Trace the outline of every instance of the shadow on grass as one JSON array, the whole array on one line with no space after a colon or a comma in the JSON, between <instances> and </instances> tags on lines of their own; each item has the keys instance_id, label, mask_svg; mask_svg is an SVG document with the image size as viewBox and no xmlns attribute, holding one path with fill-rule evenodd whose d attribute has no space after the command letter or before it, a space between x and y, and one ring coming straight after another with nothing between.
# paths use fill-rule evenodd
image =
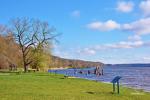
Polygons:
<instances>
[{"instance_id":1,"label":"shadow on grass","mask_svg":"<svg viewBox=\"0 0 150 100\"><path fill-rule=\"evenodd\" d=\"M58 78L61 79L67 79L65 78Z\"/></svg>"},{"instance_id":2,"label":"shadow on grass","mask_svg":"<svg viewBox=\"0 0 150 100\"><path fill-rule=\"evenodd\" d=\"M84 93L91 94L102 94L109 95L113 95L117 93L109 92L97 92L91 91L87 91Z\"/></svg>"},{"instance_id":3,"label":"shadow on grass","mask_svg":"<svg viewBox=\"0 0 150 100\"><path fill-rule=\"evenodd\" d=\"M38 74L40 75L35 75L38 76L51 76L49 75L42 75Z\"/></svg>"},{"instance_id":4,"label":"shadow on grass","mask_svg":"<svg viewBox=\"0 0 150 100\"><path fill-rule=\"evenodd\" d=\"M98 94L95 92L88 91L84 93L93 94Z\"/></svg>"}]
</instances>

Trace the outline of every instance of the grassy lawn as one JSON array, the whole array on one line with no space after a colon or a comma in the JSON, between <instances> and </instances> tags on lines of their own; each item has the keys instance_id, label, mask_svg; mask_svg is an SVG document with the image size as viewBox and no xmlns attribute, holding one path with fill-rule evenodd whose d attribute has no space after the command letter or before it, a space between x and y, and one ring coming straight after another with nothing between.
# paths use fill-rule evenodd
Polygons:
<instances>
[{"instance_id":1,"label":"grassy lawn","mask_svg":"<svg viewBox=\"0 0 150 100\"><path fill-rule=\"evenodd\" d=\"M30 73L18 75L5 73L1 73L0 76L0 100L150 100L150 93L147 93L134 90L121 87L120 94L121 95L116 94L112 94L112 85L98 82L85 80L83 79L75 79L67 78L69 79L64 79L62 75L57 75L45 73Z\"/></svg>"}]
</instances>

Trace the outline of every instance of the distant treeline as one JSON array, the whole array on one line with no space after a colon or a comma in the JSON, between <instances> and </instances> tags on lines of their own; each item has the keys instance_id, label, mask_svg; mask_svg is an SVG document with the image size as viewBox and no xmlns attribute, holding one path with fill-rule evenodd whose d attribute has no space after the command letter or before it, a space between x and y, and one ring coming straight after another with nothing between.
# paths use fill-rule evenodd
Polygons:
<instances>
[{"instance_id":1,"label":"distant treeline","mask_svg":"<svg viewBox=\"0 0 150 100\"><path fill-rule=\"evenodd\" d=\"M61 58L56 56L52 56L52 59L54 66L59 67L70 67L75 68L90 67L103 66L104 64L100 62L98 62L87 61L81 60L69 59Z\"/></svg>"}]
</instances>

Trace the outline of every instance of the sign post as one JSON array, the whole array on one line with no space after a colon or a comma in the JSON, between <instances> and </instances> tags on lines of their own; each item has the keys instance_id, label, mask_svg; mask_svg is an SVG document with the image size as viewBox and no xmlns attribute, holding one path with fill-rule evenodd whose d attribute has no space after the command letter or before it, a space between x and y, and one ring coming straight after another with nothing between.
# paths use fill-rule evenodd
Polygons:
<instances>
[{"instance_id":1,"label":"sign post","mask_svg":"<svg viewBox=\"0 0 150 100\"><path fill-rule=\"evenodd\" d=\"M115 83L113 83L113 92L115 92Z\"/></svg>"},{"instance_id":2,"label":"sign post","mask_svg":"<svg viewBox=\"0 0 150 100\"><path fill-rule=\"evenodd\" d=\"M119 76L117 76L110 82L113 83L113 93L115 93L115 85L117 82L117 91L118 95L120 91L119 88L119 80L122 78Z\"/></svg>"}]
</instances>

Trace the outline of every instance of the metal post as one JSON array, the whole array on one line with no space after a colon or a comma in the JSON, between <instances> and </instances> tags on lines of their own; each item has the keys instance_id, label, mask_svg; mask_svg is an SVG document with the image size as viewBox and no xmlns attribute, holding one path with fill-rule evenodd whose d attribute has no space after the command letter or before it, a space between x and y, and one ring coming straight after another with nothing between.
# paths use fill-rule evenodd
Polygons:
<instances>
[{"instance_id":1,"label":"metal post","mask_svg":"<svg viewBox=\"0 0 150 100\"><path fill-rule=\"evenodd\" d=\"M57 72L57 71L56 69L55 72L55 76Z\"/></svg>"},{"instance_id":2,"label":"metal post","mask_svg":"<svg viewBox=\"0 0 150 100\"><path fill-rule=\"evenodd\" d=\"M113 92L115 92L115 83L113 83Z\"/></svg>"},{"instance_id":3,"label":"metal post","mask_svg":"<svg viewBox=\"0 0 150 100\"><path fill-rule=\"evenodd\" d=\"M117 83L118 95L119 93L119 80Z\"/></svg>"}]
</instances>

